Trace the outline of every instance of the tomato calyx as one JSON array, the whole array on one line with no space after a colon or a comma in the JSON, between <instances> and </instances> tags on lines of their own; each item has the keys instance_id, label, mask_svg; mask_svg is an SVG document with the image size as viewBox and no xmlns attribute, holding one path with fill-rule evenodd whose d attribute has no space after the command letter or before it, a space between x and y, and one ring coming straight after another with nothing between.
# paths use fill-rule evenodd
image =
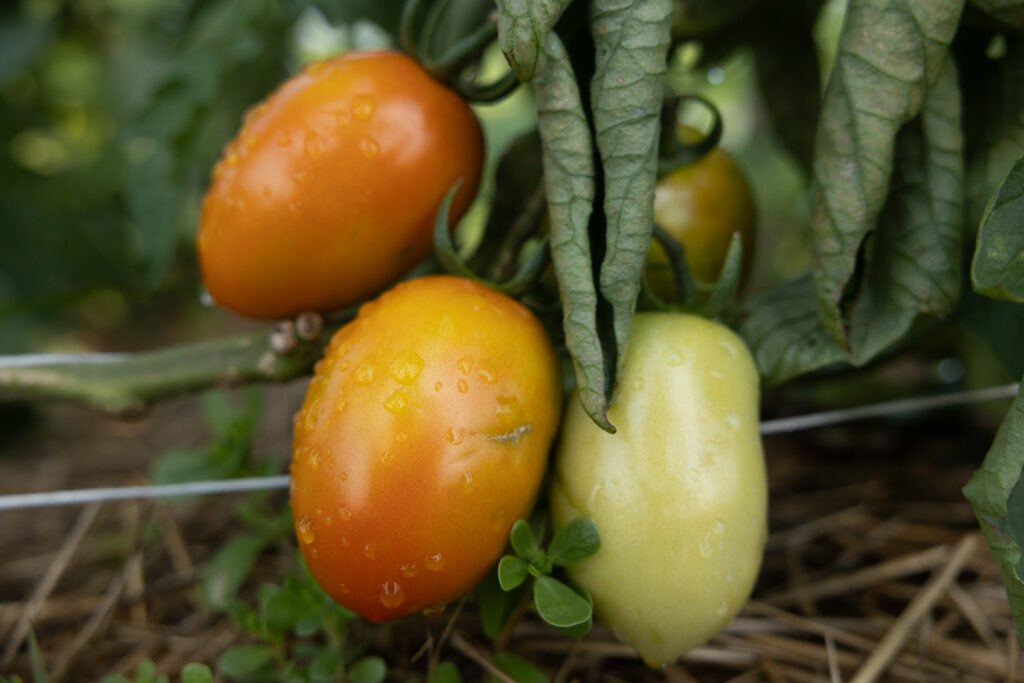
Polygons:
<instances>
[{"instance_id":1,"label":"tomato calyx","mask_svg":"<svg viewBox=\"0 0 1024 683\"><path fill-rule=\"evenodd\" d=\"M403 50L419 62L436 79L443 82L465 99L472 102L488 103L502 99L511 93L519 84L519 80L511 70L492 82L484 84L477 83L476 73L485 51L497 38L497 14L489 11L478 27L458 37L453 42L448 35L446 40L438 40L437 35L443 32L448 5L447 1L433 2L426 8L424 0L405 0L400 21L399 39ZM449 45L438 55L431 48L438 42L445 42Z\"/></svg>"},{"instance_id":2,"label":"tomato calyx","mask_svg":"<svg viewBox=\"0 0 1024 683\"><path fill-rule=\"evenodd\" d=\"M462 182L458 180L442 201L435 218L434 231L434 248L439 262L448 273L461 276L476 281L508 296L517 297L523 295L537 283L550 261L550 248L547 236L541 238L534 244L525 258L520 258L526 237L524 233L539 222L542 211L528 210L512 228L509 236L514 238L512 248L504 251L517 260L521 260L522 264L517 272L508 279L497 281L482 277L459 255L452 239L449 223L449 212L452 201Z\"/></svg>"}]
</instances>

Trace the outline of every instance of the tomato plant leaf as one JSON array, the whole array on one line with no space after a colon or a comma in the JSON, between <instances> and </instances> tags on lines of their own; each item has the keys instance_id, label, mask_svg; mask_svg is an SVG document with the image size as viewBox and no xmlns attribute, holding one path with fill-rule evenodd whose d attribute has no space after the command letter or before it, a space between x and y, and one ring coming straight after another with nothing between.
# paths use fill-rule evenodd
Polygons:
<instances>
[{"instance_id":1,"label":"tomato plant leaf","mask_svg":"<svg viewBox=\"0 0 1024 683\"><path fill-rule=\"evenodd\" d=\"M824 328L818 312L813 283L810 276L806 275L773 287L760 290L745 299L740 310L739 332L751 349L760 374L767 386L777 385L791 378L837 363L848 362L849 354L837 344Z\"/></svg>"},{"instance_id":2,"label":"tomato plant leaf","mask_svg":"<svg viewBox=\"0 0 1024 683\"><path fill-rule=\"evenodd\" d=\"M545 69L549 51L546 42L556 22L570 4L570 0L497 0L499 45L509 64L523 82L529 82Z\"/></svg>"},{"instance_id":3,"label":"tomato plant leaf","mask_svg":"<svg viewBox=\"0 0 1024 683\"><path fill-rule=\"evenodd\" d=\"M981 223L971 270L973 286L979 292L993 297L1020 302L1024 301L1024 156L1021 156L1010 170L988 207Z\"/></svg>"},{"instance_id":4,"label":"tomato plant leaf","mask_svg":"<svg viewBox=\"0 0 1024 683\"><path fill-rule=\"evenodd\" d=\"M973 505L983 532L994 558L1000 567L1018 634L1024 639L1024 475L1024 387L1023 383L1008 413L997 432L995 439L981 466L963 489L964 495Z\"/></svg>"},{"instance_id":5,"label":"tomato plant leaf","mask_svg":"<svg viewBox=\"0 0 1024 683\"><path fill-rule=\"evenodd\" d=\"M528 560L533 558L540 550L538 543L533 534L530 526L527 521L520 519L514 523L510 532L510 538L511 544L516 553L521 557Z\"/></svg>"},{"instance_id":6,"label":"tomato plant leaf","mask_svg":"<svg viewBox=\"0 0 1024 683\"><path fill-rule=\"evenodd\" d=\"M219 548L206 563L201 571L199 585L202 596L206 604L215 611L226 610L230 601L236 594L268 541L265 536L258 534L242 534L233 538Z\"/></svg>"},{"instance_id":7,"label":"tomato plant leaf","mask_svg":"<svg viewBox=\"0 0 1024 683\"><path fill-rule=\"evenodd\" d=\"M338 680L338 675L344 663L344 652L339 648L325 647L310 661L308 671L310 683L332 683Z\"/></svg>"},{"instance_id":8,"label":"tomato plant leaf","mask_svg":"<svg viewBox=\"0 0 1024 683\"><path fill-rule=\"evenodd\" d=\"M497 652L494 656L494 663L499 669L513 678L518 683L549 683L548 677L527 660L517 655L507 652Z\"/></svg>"},{"instance_id":9,"label":"tomato plant leaf","mask_svg":"<svg viewBox=\"0 0 1024 683\"><path fill-rule=\"evenodd\" d=\"M278 679L275 664L276 653L272 645L266 644L245 644L230 648L221 655L218 661L218 671L228 679L242 683L269 683Z\"/></svg>"},{"instance_id":10,"label":"tomato plant leaf","mask_svg":"<svg viewBox=\"0 0 1024 683\"><path fill-rule=\"evenodd\" d=\"M505 555L500 560L498 566L498 579L502 589L505 591L510 591L521 585L525 580L528 574L528 563L520 557L511 555Z\"/></svg>"},{"instance_id":11,"label":"tomato plant leaf","mask_svg":"<svg viewBox=\"0 0 1024 683\"><path fill-rule=\"evenodd\" d=\"M193 662L185 665L181 672L181 683L213 683L213 673L207 665L200 663Z\"/></svg>"},{"instance_id":12,"label":"tomato plant leaf","mask_svg":"<svg viewBox=\"0 0 1024 683\"><path fill-rule=\"evenodd\" d=\"M600 548L600 535L594 522L587 518L575 518L557 531L548 548L547 553L552 563L561 566L565 566L581 560L594 554Z\"/></svg>"},{"instance_id":13,"label":"tomato plant leaf","mask_svg":"<svg viewBox=\"0 0 1024 683\"><path fill-rule=\"evenodd\" d=\"M461 675L456 665L453 662L447 661L438 664L430 674L429 683L462 683Z\"/></svg>"},{"instance_id":14,"label":"tomato plant leaf","mask_svg":"<svg viewBox=\"0 0 1024 683\"><path fill-rule=\"evenodd\" d=\"M588 230L595 195L594 166L590 131L571 64L562 42L552 31L545 38L544 47L548 57L545 68L537 74L535 81L539 128L543 145L542 160L551 227L550 238L551 254L559 284L563 309L566 343L573 361L580 400L588 415L603 429L614 431L607 419L607 386L603 347L597 331L597 300Z\"/></svg>"},{"instance_id":15,"label":"tomato plant leaf","mask_svg":"<svg viewBox=\"0 0 1024 683\"><path fill-rule=\"evenodd\" d=\"M595 73L591 83L591 96L596 143L600 154L604 180L605 248L599 275L601 295L611 304L615 345L620 365L637 300L653 227L653 198L658 166L660 114L666 87L665 75L672 5L670 0L642 0L625 4L617 0L593 0L591 11L591 27L596 50Z\"/></svg>"},{"instance_id":16,"label":"tomato plant leaf","mask_svg":"<svg viewBox=\"0 0 1024 683\"><path fill-rule=\"evenodd\" d=\"M585 622L592 617L592 606L588 601L567 585L549 575L536 578L533 588L533 596L536 609L541 618L552 626L565 628L575 626Z\"/></svg>"},{"instance_id":17,"label":"tomato plant leaf","mask_svg":"<svg viewBox=\"0 0 1024 683\"><path fill-rule=\"evenodd\" d=\"M850 0L835 61L824 95L816 138L812 190L812 241L815 253L814 275L820 311L827 331L842 345L848 345L844 304L856 272L863 241L874 228L885 203L892 174L897 133L902 126L918 115L929 87L940 77L948 57L948 48L957 27L964 0Z\"/></svg>"},{"instance_id":18,"label":"tomato plant leaf","mask_svg":"<svg viewBox=\"0 0 1024 683\"><path fill-rule=\"evenodd\" d=\"M896 138L895 153L888 199L878 218L875 229L862 245L863 267L859 291L852 305L849 323L849 340L854 364L862 365L905 334L919 314L946 315L956 305L961 289L961 224L963 213L963 140L960 122L960 94L953 62L947 59L941 72L926 95L920 116L902 128Z\"/></svg>"},{"instance_id":19,"label":"tomato plant leaf","mask_svg":"<svg viewBox=\"0 0 1024 683\"><path fill-rule=\"evenodd\" d=\"M346 671L346 679L351 683L381 683L385 680L387 673L387 669L385 661L381 657L373 656L368 656L358 660Z\"/></svg>"}]
</instances>

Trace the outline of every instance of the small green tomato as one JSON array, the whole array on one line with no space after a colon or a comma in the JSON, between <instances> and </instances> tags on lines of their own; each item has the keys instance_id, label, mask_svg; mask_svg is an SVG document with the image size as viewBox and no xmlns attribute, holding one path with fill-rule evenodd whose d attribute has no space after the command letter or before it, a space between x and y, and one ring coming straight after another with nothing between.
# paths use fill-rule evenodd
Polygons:
<instances>
[{"instance_id":1,"label":"small green tomato","mask_svg":"<svg viewBox=\"0 0 1024 683\"><path fill-rule=\"evenodd\" d=\"M724 326L696 316L674 313L640 313L634 318L617 396L607 415L618 433L605 433L587 417L575 396L570 402L563 427L551 497L552 515L556 530L575 517L591 517L602 536L598 553L568 568L572 578L592 593L597 616L622 640L630 644L651 665L666 663L711 638L725 627L747 599L758 575L766 537L767 481L758 421L759 377L749 352L740 338Z\"/></svg>"}]
</instances>

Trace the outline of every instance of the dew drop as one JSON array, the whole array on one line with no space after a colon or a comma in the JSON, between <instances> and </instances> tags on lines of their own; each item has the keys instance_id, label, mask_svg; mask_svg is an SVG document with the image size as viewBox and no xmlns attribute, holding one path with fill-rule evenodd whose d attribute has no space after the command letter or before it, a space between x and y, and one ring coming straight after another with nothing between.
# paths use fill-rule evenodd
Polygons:
<instances>
[{"instance_id":1,"label":"dew drop","mask_svg":"<svg viewBox=\"0 0 1024 683\"><path fill-rule=\"evenodd\" d=\"M418 569L414 563L410 563L400 567L400 572L404 578L415 578L418 574Z\"/></svg>"},{"instance_id":2,"label":"dew drop","mask_svg":"<svg viewBox=\"0 0 1024 683\"><path fill-rule=\"evenodd\" d=\"M357 383L364 386L369 385L373 381L375 374L375 367L371 364L367 363L363 363L356 369L356 379Z\"/></svg>"},{"instance_id":3,"label":"dew drop","mask_svg":"<svg viewBox=\"0 0 1024 683\"><path fill-rule=\"evenodd\" d=\"M346 584L342 583L341 584L337 584L337 589L340 593L345 594L349 593L349 589Z\"/></svg>"},{"instance_id":4,"label":"dew drop","mask_svg":"<svg viewBox=\"0 0 1024 683\"><path fill-rule=\"evenodd\" d=\"M335 407L337 412L343 412L347 405L345 400L343 399L342 399L337 402Z\"/></svg>"},{"instance_id":5,"label":"dew drop","mask_svg":"<svg viewBox=\"0 0 1024 683\"><path fill-rule=\"evenodd\" d=\"M310 160L315 161L322 157L326 149L325 142L311 131L308 131L304 143L304 148L307 156Z\"/></svg>"},{"instance_id":6,"label":"dew drop","mask_svg":"<svg viewBox=\"0 0 1024 683\"><path fill-rule=\"evenodd\" d=\"M679 366L684 362L684 358L682 354L678 349L672 348L668 348L663 351L662 357L667 364L671 366Z\"/></svg>"},{"instance_id":7,"label":"dew drop","mask_svg":"<svg viewBox=\"0 0 1024 683\"><path fill-rule=\"evenodd\" d=\"M710 558L713 553L712 541L710 537L706 536L700 540L699 545L699 550L701 555L705 558Z\"/></svg>"},{"instance_id":8,"label":"dew drop","mask_svg":"<svg viewBox=\"0 0 1024 683\"><path fill-rule=\"evenodd\" d=\"M460 393L468 393L468 384L464 378L460 378L457 383L457 388Z\"/></svg>"},{"instance_id":9,"label":"dew drop","mask_svg":"<svg viewBox=\"0 0 1024 683\"><path fill-rule=\"evenodd\" d=\"M343 481L347 481L348 477L347 473L343 471L339 473L339 480L345 482Z\"/></svg>"},{"instance_id":10,"label":"dew drop","mask_svg":"<svg viewBox=\"0 0 1024 683\"><path fill-rule=\"evenodd\" d=\"M338 371L343 372L348 370L351 364L349 360L346 359L341 361L338 366Z\"/></svg>"},{"instance_id":11,"label":"dew drop","mask_svg":"<svg viewBox=\"0 0 1024 683\"><path fill-rule=\"evenodd\" d=\"M400 387L385 400L383 405L385 409L394 414L399 414L407 408L409 402L408 391L405 387Z\"/></svg>"},{"instance_id":12,"label":"dew drop","mask_svg":"<svg viewBox=\"0 0 1024 683\"><path fill-rule=\"evenodd\" d=\"M315 539L314 522L307 516L303 516L296 525L296 529L297 535L302 543L309 544L313 543Z\"/></svg>"},{"instance_id":13,"label":"dew drop","mask_svg":"<svg viewBox=\"0 0 1024 683\"><path fill-rule=\"evenodd\" d=\"M739 353L735 346L730 342L726 340L721 340L719 343L720 347L721 347L728 352L731 357L738 357Z\"/></svg>"},{"instance_id":14,"label":"dew drop","mask_svg":"<svg viewBox=\"0 0 1024 683\"><path fill-rule=\"evenodd\" d=\"M379 153L379 143L374 139L370 137L365 137L360 140L360 149L363 155L366 159L371 160L377 157Z\"/></svg>"},{"instance_id":15,"label":"dew drop","mask_svg":"<svg viewBox=\"0 0 1024 683\"><path fill-rule=\"evenodd\" d=\"M312 558L318 558L319 554L318 549L314 547L310 547L310 553Z\"/></svg>"},{"instance_id":16,"label":"dew drop","mask_svg":"<svg viewBox=\"0 0 1024 683\"><path fill-rule=\"evenodd\" d=\"M721 371L714 370L709 371L709 375L713 378L720 381L724 379L724 375Z\"/></svg>"},{"instance_id":17,"label":"dew drop","mask_svg":"<svg viewBox=\"0 0 1024 683\"><path fill-rule=\"evenodd\" d=\"M440 392L443 387L443 385L441 381L437 381L436 383L435 381L434 388L435 392Z\"/></svg>"},{"instance_id":18,"label":"dew drop","mask_svg":"<svg viewBox=\"0 0 1024 683\"><path fill-rule=\"evenodd\" d=\"M715 614L719 616L726 614L729 608L728 603L724 600L720 600L717 605L715 609Z\"/></svg>"},{"instance_id":19,"label":"dew drop","mask_svg":"<svg viewBox=\"0 0 1024 683\"><path fill-rule=\"evenodd\" d=\"M734 573L732 567L727 567L725 571L725 578L728 583L732 583L734 580Z\"/></svg>"},{"instance_id":20,"label":"dew drop","mask_svg":"<svg viewBox=\"0 0 1024 683\"><path fill-rule=\"evenodd\" d=\"M347 537L344 537L340 538L339 543L341 547L348 547L350 544L349 540Z\"/></svg>"},{"instance_id":21,"label":"dew drop","mask_svg":"<svg viewBox=\"0 0 1024 683\"><path fill-rule=\"evenodd\" d=\"M390 463L394 457L394 453L389 448L381 454L380 459L381 463L386 464Z\"/></svg>"},{"instance_id":22,"label":"dew drop","mask_svg":"<svg viewBox=\"0 0 1024 683\"><path fill-rule=\"evenodd\" d=\"M497 403L496 416L500 418L509 416L515 413L519 406L518 399L514 396L499 396L497 399Z\"/></svg>"},{"instance_id":23,"label":"dew drop","mask_svg":"<svg viewBox=\"0 0 1024 683\"><path fill-rule=\"evenodd\" d=\"M385 607L392 608L398 607L404 600L404 593L402 587L396 582L387 582L381 586L380 595L380 601Z\"/></svg>"},{"instance_id":24,"label":"dew drop","mask_svg":"<svg viewBox=\"0 0 1024 683\"><path fill-rule=\"evenodd\" d=\"M478 372L478 374L483 381L488 384L494 384L497 380L496 375L490 370L486 368L481 368Z\"/></svg>"},{"instance_id":25,"label":"dew drop","mask_svg":"<svg viewBox=\"0 0 1024 683\"><path fill-rule=\"evenodd\" d=\"M249 135L245 140L245 145L249 148L254 148L258 143L258 136L254 135Z\"/></svg>"},{"instance_id":26,"label":"dew drop","mask_svg":"<svg viewBox=\"0 0 1024 683\"><path fill-rule=\"evenodd\" d=\"M464 440L465 434L465 430L461 429L456 429L450 426L445 433L445 438L453 445L459 445Z\"/></svg>"},{"instance_id":27,"label":"dew drop","mask_svg":"<svg viewBox=\"0 0 1024 683\"><path fill-rule=\"evenodd\" d=\"M457 365L459 369L463 374L468 375L472 370L473 364L473 360L471 356L467 355L461 358L457 361Z\"/></svg>"},{"instance_id":28,"label":"dew drop","mask_svg":"<svg viewBox=\"0 0 1024 683\"><path fill-rule=\"evenodd\" d=\"M355 118L361 120L367 120L373 116L376 106L376 102L372 95L358 95L353 100L352 109L352 113Z\"/></svg>"},{"instance_id":29,"label":"dew drop","mask_svg":"<svg viewBox=\"0 0 1024 683\"><path fill-rule=\"evenodd\" d=\"M422 611L423 615L429 618L435 618L442 615L445 611L446 605L442 604L443 605L437 605L426 608Z\"/></svg>"},{"instance_id":30,"label":"dew drop","mask_svg":"<svg viewBox=\"0 0 1024 683\"><path fill-rule=\"evenodd\" d=\"M293 174L293 178L296 183L300 185L304 185L310 182L312 177L310 172L304 169L297 172Z\"/></svg>"},{"instance_id":31,"label":"dew drop","mask_svg":"<svg viewBox=\"0 0 1024 683\"><path fill-rule=\"evenodd\" d=\"M464 472L463 474L463 478L464 482L467 486L472 484L473 480L473 478L472 473L468 472Z\"/></svg>"},{"instance_id":32,"label":"dew drop","mask_svg":"<svg viewBox=\"0 0 1024 683\"><path fill-rule=\"evenodd\" d=\"M329 527L333 525L333 518L331 515L327 515L324 519L324 524Z\"/></svg>"},{"instance_id":33,"label":"dew drop","mask_svg":"<svg viewBox=\"0 0 1024 683\"><path fill-rule=\"evenodd\" d=\"M308 454L308 462L310 467L315 471L319 469L321 462L321 454L320 449L314 446L310 450Z\"/></svg>"},{"instance_id":34,"label":"dew drop","mask_svg":"<svg viewBox=\"0 0 1024 683\"><path fill-rule=\"evenodd\" d=\"M237 153L233 152L228 154L226 161L227 161L228 165L233 166L237 166L239 163L239 157Z\"/></svg>"},{"instance_id":35,"label":"dew drop","mask_svg":"<svg viewBox=\"0 0 1024 683\"><path fill-rule=\"evenodd\" d=\"M285 147L290 145L292 141L290 136L286 134L282 134L277 138L276 143L278 146Z\"/></svg>"},{"instance_id":36,"label":"dew drop","mask_svg":"<svg viewBox=\"0 0 1024 683\"><path fill-rule=\"evenodd\" d=\"M395 442L400 443L404 442L408 439L408 435L404 432L397 432L394 437Z\"/></svg>"},{"instance_id":37,"label":"dew drop","mask_svg":"<svg viewBox=\"0 0 1024 683\"><path fill-rule=\"evenodd\" d=\"M367 543L369 544L364 545L363 551L366 558L371 560L375 559L376 555L376 551L375 546L371 543Z\"/></svg>"},{"instance_id":38,"label":"dew drop","mask_svg":"<svg viewBox=\"0 0 1024 683\"><path fill-rule=\"evenodd\" d=\"M740 427L741 423L739 416L734 413L730 413L726 415L725 420L726 424L733 429L737 429Z\"/></svg>"},{"instance_id":39,"label":"dew drop","mask_svg":"<svg viewBox=\"0 0 1024 683\"><path fill-rule=\"evenodd\" d=\"M643 390L645 386L645 381L641 378L637 378L633 384L633 389L637 391Z\"/></svg>"},{"instance_id":40,"label":"dew drop","mask_svg":"<svg viewBox=\"0 0 1024 683\"><path fill-rule=\"evenodd\" d=\"M442 570L444 566L444 559L441 553L439 552L426 556L424 559L424 564L427 570L437 572Z\"/></svg>"},{"instance_id":41,"label":"dew drop","mask_svg":"<svg viewBox=\"0 0 1024 683\"><path fill-rule=\"evenodd\" d=\"M391 365L389 369L389 373L394 380L402 384L411 384L416 380L422 371L424 364L423 360L415 351L406 351L399 356Z\"/></svg>"},{"instance_id":42,"label":"dew drop","mask_svg":"<svg viewBox=\"0 0 1024 683\"><path fill-rule=\"evenodd\" d=\"M351 510L347 506L343 506L339 508L338 513L341 520L346 522L350 520L352 516Z\"/></svg>"}]
</instances>

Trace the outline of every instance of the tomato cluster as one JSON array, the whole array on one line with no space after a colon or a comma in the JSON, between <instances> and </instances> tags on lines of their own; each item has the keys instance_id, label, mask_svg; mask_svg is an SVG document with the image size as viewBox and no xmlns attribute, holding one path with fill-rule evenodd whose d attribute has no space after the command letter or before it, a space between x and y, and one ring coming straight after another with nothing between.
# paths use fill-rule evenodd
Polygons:
<instances>
[{"instance_id":1,"label":"tomato cluster","mask_svg":"<svg viewBox=\"0 0 1024 683\"><path fill-rule=\"evenodd\" d=\"M440 608L473 588L501 556L514 521L530 515L563 411L559 359L542 325L522 304L470 279L431 275L401 283L360 308L357 316L332 336L295 418L290 497L299 547L313 576L333 599L374 622ZM359 52L308 67L253 110L218 164L202 213L198 247L205 284L218 304L247 316L272 318L334 309L364 300L393 282L430 251L432 221L446 192L462 179L452 213L464 212L479 182L483 143L480 126L467 104L403 55ZM597 522L602 548L569 570L575 581L591 592L598 615L650 663L669 661L726 625L751 590L764 542L766 483L757 426L757 374L748 352L737 337L718 323L678 313L637 315L609 416L619 431L608 435L589 420L574 397L562 430L551 499L553 521L560 528L582 515ZM655 200L657 219L686 245L691 268L702 281L716 278L728 240L736 230L752 241L752 209L729 183L743 178L723 153L719 151L663 180Z\"/></svg>"}]
</instances>

